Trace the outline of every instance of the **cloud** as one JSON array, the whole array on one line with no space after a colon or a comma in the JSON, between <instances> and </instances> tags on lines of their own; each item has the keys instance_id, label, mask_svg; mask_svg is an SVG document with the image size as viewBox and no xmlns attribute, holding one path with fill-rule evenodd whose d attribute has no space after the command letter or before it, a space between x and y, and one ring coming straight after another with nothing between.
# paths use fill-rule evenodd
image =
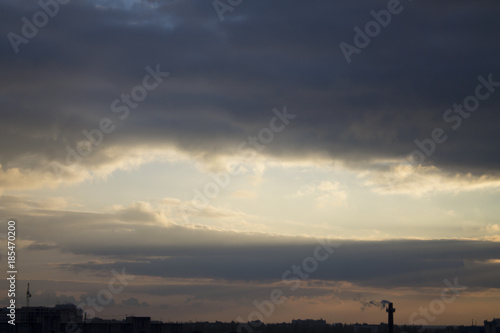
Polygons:
<instances>
[{"instance_id":1,"label":"cloud","mask_svg":"<svg viewBox=\"0 0 500 333\"><path fill-rule=\"evenodd\" d=\"M124 300L121 303L122 305L134 307L149 307L149 304L146 302L139 302L139 300L135 298L131 297L131 298Z\"/></svg>"},{"instance_id":2,"label":"cloud","mask_svg":"<svg viewBox=\"0 0 500 333\"><path fill-rule=\"evenodd\" d=\"M489 224L483 229L489 232L499 233L500 231L500 225L496 224Z\"/></svg>"},{"instance_id":3,"label":"cloud","mask_svg":"<svg viewBox=\"0 0 500 333\"><path fill-rule=\"evenodd\" d=\"M393 161L387 163L385 168L376 169L359 173L360 178L365 180L364 184L372 189L375 193L384 194L401 194L419 197L427 194L444 193L456 193L478 191L492 191L497 192L500 188L500 179L492 176L483 175L479 176L470 173L464 174L452 174L439 169L434 166L415 166L402 162Z\"/></svg>"},{"instance_id":4,"label":"cloud","mask_svg":"<svg viewBox=\"0 0 500 333\"><path fill-rule=\"evenodd\" d=\"M239 226L246 225L248 224L247 220L253 219L255 217L243 212L230 209L217 207L213 205L202 203L196 200L188 200L184 201L174 198L164 198L160 200L156 209L166 219L172 222L179 224L191 225L193 227L204 225L206 226L209 220L212 227L221 226L227 226L226 230Z\"/></svg>"},{"instance_id":5,"label":"cloud","mask_svg":"<svg viewBox=\"0 0 500 333\"><path fill-rule=\"evenodd\" d=\"M311 279L336 282L346 281L360 286L377 288L430 287L442 284L443 279L458 276L465 285L480 289L500 287L495 276L500 268L496 262L499 243L443 240L437 241L390 241L366 242L340 241L341 246L329 260L321 263L317 271L310 274ZM189 251L182 251L164 258L152 258L135 262L95 263L91 262L85 263L60 265L60 269L100 271L109 271L118 267L126 267L128 274L174 278L214 279L219 280L272 282L281 281L283 274L294 265L300 265L305 258L309 257L315 248L314 244L302 245L288 245L278 246L270 244L256 248L243 245L236 247L218 247L202 248L196 247ZM466 268L464 260L471 261ZM473 263L480 259L481 264Z\"/></svg>"},{"instance_id":6,"label":"cloud","mask_svg":"<svg viewBox=\"0 0 500 333\"><path fill-rule=\"evenodd\" d=\"M101 262L70 262L57 264L61 269L70 270L103 272L125 267L129 274L168 278L274 281L279 281L285 271L294 265L300 265L303 259L311 256L317 244L306 238L230 232L198 228L189 228L177 226L151 225L139 223L123 225L109 215L92 214L92 226L80 226L79 222L83 216L73 213L67 213L56 217L33 217L33 222L25 225L24 239L36 239L42 242L56 244L64 251L96 258L109 258ZM446 277L460 275L464 283L480 288L500 288L494 274L500 267L489 260L498 260L498 243L482 241L452 240L414 241L409 240L372 242L362 241L338 240L341 246L329 260L322 263L313 278L328 281L345 281L369 287L389 287L432 286ZM472 266L464 267L464 260L472 261ZM87 222L90 218L86 213L84 217ZM476 261L485 263L476 265ZM46 218L51 223L43 222ZM57 234L66 235L60 238Z\"/></svg>"},{"instance_id":7,"label":"cloud","mask_svg":"<svg viewBox=\"0 0 500 333\"><path fill-rule=\"evenodd\" d=\"M413 140L427 138L435 127L442 127L450 137L426 161L446 173L498 179L498 132L495 128L497 92L490 98L454 132L442 118L443 112L473 92L479 75L499 78L498 51L491 42L496 39L498 2L481 1L481 6L465 2L450 13L451 2L442 2L438 7L425 3L412 3L348 66L338 46L341 41L352 42L355 26L362 26L369 12L387 6L385 1L347 3L321 2L312 7L307 4L280 0L270 7L265 1L254 1L242 7L221 25L211 3L173 1L116 3L108 1L68 3L16 56L8 42L1 44L2 96L4 108L0 138L0 185L8 190L59 186L63 183L77 183L151 161L147 147L155 147L160 153L172 149L208 165L220 157L235 154L238 144L268 125L272 108L288 104L290 112L300 116L259 155L282 159L315 156L341 161L354 170L373 170L370 161L409 155L416 147ZM122 121L111 108L112 102L141 82L145 74L145 67L157 65L173 74ZM66 166L67 146L73 149L88 138L82 133L98 128L102 118L109 118L117 128L78 165L71 166L61 180L53 175L53 161ZM1 4L0 19L2 30L20 33L22 16L31 17L37 5L8 1ZM436 10L448 14L445 20L435 14ZM296 22L292 30L284 22ZM56 58L44 50L54 50Z\"/></svg>"},{"instance_id":8,"label":"cloud","mask_svg":"<svg viewBox=\"0 0 500 333\"><path fill-rule=\"evenodd\" d=\"M36 257L37 265L47 260L48 269L63 272L83 272L100 274L125 267L126 271L134 275L155 278L188 279L209 279L225 281L259 281L263 283L272 283L280 281L284 272L311 256L320 243L309 237L235 231L194 224L184 225L170 222L168 211L164 205L183 203L179 200L167 198L161 204L140 202L98 213L60 210L23 210L15 212L20 222L17 228L22 237L19 249L52 251L50 258L46 256ZM346 282L362 286L375 288L432 286L448 277L459 276L467 286L479 288L498 288L498 255L499 245L498 241L463 239L358 241L346 239L335 239L341 245L327 260L319 264L311 279L329 282ZM1 214L8 217L13 212L1 207Z\"/></svg>"},{"instance_id":9,"label":"cloud","mask_svg":"<svg viewBox=\"0 0 500 333\"><path fill-rule=\"evenodd\" d=\"M43 199L42 200L38 199L34 200L30 196L26 195L1 195L0 208L6 209L27 210L62 210L66 209L70 206L75 206L71 198L57 197L51 197Z\"/></svg>"},{"instance_id":10,"label":"cloud","mask_svg":"<svg viewBox=\"0 0 500 333\"><path fill-rule=\"evenodd\" d=\"M347 192L342 185L338 182L323 181L315 185L307 185L304 189L296 191L295 196L300 197L307 196L311 196L315 197L315 200L318 207L322 208L332 206L346 205Z\"/></svg>"},{"instance_id":11,"label":"cloud","mask_svg":"<svg viewBox=\"0 0 500 333\"><path fill-rule=\"evenodd\" d=\"M56 249L59 247L56 245L52 244L34 243L27 246L26 249L32 251L43 251L52 249Z\"/></svg>"},{"instance_id":12,"label":"cloud","mask_svg":"<svg viewBox=\"0 0 500 333\"><path fill-rule=\"evenodd\" d=\"M168 222L168 218L164 216L162 212L154 209L150 203L146 202L136 202L126 207L120 206L116 206L112 208L116 211L117 217L121 220L127 222L154 223L163 221L166 223Z\"/></svg>"}]
</instances>

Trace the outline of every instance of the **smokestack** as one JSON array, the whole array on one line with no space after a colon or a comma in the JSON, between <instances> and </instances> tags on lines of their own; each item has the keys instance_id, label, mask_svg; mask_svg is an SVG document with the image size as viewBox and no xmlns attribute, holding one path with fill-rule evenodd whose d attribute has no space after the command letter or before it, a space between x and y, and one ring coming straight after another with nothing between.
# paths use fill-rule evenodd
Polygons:
<instances>
[{"instance_id":1,"label":"smokestack","mask_svg":"<svg viewBox=\"0 0 500 333\"><path fill-rule=\"evenodd\" d=\"M395 309L393 307L393 303L389 303L386 312L388 312L388 333L394 333L393 320L393 314L395 311Z\"/></svg>"}]
</instances>

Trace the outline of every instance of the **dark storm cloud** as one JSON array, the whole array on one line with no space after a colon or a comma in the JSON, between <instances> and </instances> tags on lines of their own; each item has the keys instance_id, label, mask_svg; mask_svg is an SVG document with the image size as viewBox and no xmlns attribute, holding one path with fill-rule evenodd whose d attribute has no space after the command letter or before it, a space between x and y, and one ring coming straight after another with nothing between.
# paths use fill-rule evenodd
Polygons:
<instances>
[{"instance_id":1,"label":"dark storm cloud","mask_svg":"<svg viewBox=\"0 0 500 333\"><path fill-rule=\"evenodd\" d=\"M454 132L442 119L444 111L473 93L480 75L500 81L499 50L496 44L500 3L491 1L400 2L404 9L348 64L339 47L340 42L353 43L355 25L363 28L371 19L370 11L387 8L387 1L318 1L246 1L221 23L210 1L157 2L156 9L137 5L130 10L94 5L90 2L73 2L60 8L60 12L15 55L7 38L3 38L0 47L2 130L0 134L0 162L4 168L20 167L26 171L43 167L46 160L64 162L66 145L76 146L77 141L85 139L81 131L95 129L103 116L112 119L117 128L84 164L97 165L108 162L99 152L102 147L173 144L189 152L229 153L235 150L234 141L239 142L268 124L272 108L288 105L289 112L301 115L264 153L301 156L305 153L321 153L354 165L367 159L405 155L417 148L412 140L428 138L435 127L442 127L450 137L429 159L451 171L495 173L498 169L498 92L481 104L479 109ZM146 72L144 67L157 65L172 75L122 121L110 109L111 102L141 82ZM5 36L10 32L20 33L22 16L31 17L37 8L3 0L0 4L0 29ZM44 157L27 161L30 154Z\"/></svg>"},{"instance_id":2,"label":"dark storm cloud","mask_svg":"<svg viewBox=\"0 0 500 333\"><path fill-rule=\"evenodd\" d=\"M500 273L500 244L496 242L465 240L396 240L389 241L315 240L310 238L223 231L200 227L187 227L128 220L121 217L122 210L106 214L40 210L31 210L25 213L18 213L18 219L24 221L17 230L27 245L19 249L19 264L29 257L31 251L52 251L47 257L48 265L57 272L68 271L86 275L95 275L101 278L106 277L114 270L135 276L140 276L199 281L190 286L162 287L157 292L166 295L193 294L211 295L219 290L223 293L234 293L243 297L254 292L249 287L236 292L241 284L255 283L262 294L275 284L283 283L294 286L295 282L282 280L298 278L308 283L303 295L326 288L337 290L344 281L359 286L381 288L416 288L441 286L445 278L451 281L455 278L472 290L483 290L487 288L500 288L498 277ZM229 288L215 287L210 291L213 284L229 281ZM311 261L319 255L326 260L316 259L317 269L311 269ZM11 212L2 208L0 213L7 217ZM151 286L143 292L152 293L157 287ZM68 261L66 254L75 254L74 259ZM333 251L326 259L328 249Z\"/></svg>"},{"instance_id":3,"label":"dark storm cloud","mask_svg":"<svg viewBox=\"0 0 500 333\"><path fill-rule=\"evenodd\" d=\"M19 232L26 241L37 241L25 250L43 249L60 251L100 259L95 261L76 262L56 264L59 269L80 272L89 272L103 277L113 269L120 271L124 268L128 274L170 278L195 279L210 279L232 281L254 281L262 283L273 283L283 280L283 274L295 266L302 267L306 258L314 257L315 251L321 244L309 238L219 231L201 227L195 228L137 222L123 223L119 212L106 214L46 211L32 211L29 215L17 214L25 223L19 226ZM500 249L499 242L460 240L430 240L426 241L410 240L377 241L330 240L333 252L326 261L317 261L318 268L309 274L305 280L320 280L330 282L344 281L369 287L425 287L439 285L445 278L450 279L456 276L470 288L498 288ZM289 273L286 279L297 277L298 273ZM327 253L327 249L319 249L320 256Z\"/></svg>"},{"instance_id":4,"label":"dark storm cloud","mask_svg":"<svg viewBox=\"0 0 500 333\"><path fill-rule=\"evenodd\" d=\"M303 280L309 279L331 281L345 281L368 287L430 287L438 285L445 279L460 278L461 282L472 288L498 288L497 274L500 273L500 264L487 261L498 258L500 249L498 243L463 241L435 241L389 241L367 242L339 241L341 245L327 261L318 263L318 270L309 274L302 268L300 272L306 276ZM292 274L293 266L301 267L305 258L312 257L316 244L307 245L286 245L282 246L266 245L257 248L244 246L229 248L196 248L161 259L152 258L134 262L118 262L111 264L101 264L93 262L81 264L61 264L60 269L100 271L107 271L124 267L129 274L178 278L202 278L244 281L278 281L283 279L300 278L300 274ZM290 269L289 275L282 276Z\"/></svg>"}]
</instances>

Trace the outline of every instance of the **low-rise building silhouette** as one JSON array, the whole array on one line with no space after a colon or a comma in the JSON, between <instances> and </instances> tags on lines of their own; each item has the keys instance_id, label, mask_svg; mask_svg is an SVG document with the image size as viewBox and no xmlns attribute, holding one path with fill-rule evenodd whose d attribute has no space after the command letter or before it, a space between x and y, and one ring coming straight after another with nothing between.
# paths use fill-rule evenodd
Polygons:
<instances>
[{"instance_id":1,"label":"low-rise building silhouette","mask_svg":"<svg viewBox=\"0 0 500 333\"><path fill-rule=\"evenodd\" d=\"M0 309L0 333L7 333L389 333L389 323L382 323L378 325L360 324L348 324L338 323L328 324L325 320L303 319L294 320L290 323L264 323L259 321L246 323L228 322L190 322L186 323L151 321L151 317L141 317L129 316L122 320L110 320L95 318L88 320L84 320L83 311L72 304L66 304L53 307L23 307L16 310L15 326L8 323L10 310L6 308ZM431 326L423 327L411 325L393 325L394 333L500 333L500 319L495 319L491 321L484 321L484 326Z\"/></svg>"},{"instance_id":2,"label":"low-rise building silhouette","mask_svg":"<svg viewBox=\"0 0 500 333\"><path fill-rule=\"evenodd\" d=\"M496 318L498 319L494 319L491 321L486 321L485 319L484 323L485 333L500 333L500 319Z\"/></svg>"},{"instance_id":3,"label":"low-rise building silhouette","mask_svg":"<svg viewBox=\"0 0 500 333\"><path fill-rule=\"evenodd\" d=\"M18 308L15 312L15 325L9 324L9 323L13 318L9 317L10 309L6 308L0 308L0 324L1 332L31 333L44 332L58 332L62 323L67 323L71 322L78 323L83 323L83 311L74 305L72 304L62 304L54 307L34 306Z\"/></svg>"}]
</instances>

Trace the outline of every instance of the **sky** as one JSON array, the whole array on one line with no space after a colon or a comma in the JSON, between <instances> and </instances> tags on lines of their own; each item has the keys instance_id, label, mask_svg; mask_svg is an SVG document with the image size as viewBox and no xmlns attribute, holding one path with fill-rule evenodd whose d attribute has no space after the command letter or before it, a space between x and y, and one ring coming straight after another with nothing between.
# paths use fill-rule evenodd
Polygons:
<instances>
[{"instance_id":1,"label":"sky","mask_svg":"<svg viewBox=\"0 0 500 333\"><path fill-rule=\"evenodd\" d=\"M308 318L350 323L380 323L388 319L379 302L387 299L395 304L395 324L468 324L499 317L500 291L500 148L500 86L499 1L429 1L163 0L151 1L127 0L46 0L38 1L0 0L0 237L2 271L7 271L7 221L16 220L17 305L24 306L26 283L31 283L31 305L44 306L71 302L83 308L89 317L120 318L133 314L166 321L208 320L281 322ZM0 283L0 305L8 305L8 283Z\"/></svg>"}]
</instances>

